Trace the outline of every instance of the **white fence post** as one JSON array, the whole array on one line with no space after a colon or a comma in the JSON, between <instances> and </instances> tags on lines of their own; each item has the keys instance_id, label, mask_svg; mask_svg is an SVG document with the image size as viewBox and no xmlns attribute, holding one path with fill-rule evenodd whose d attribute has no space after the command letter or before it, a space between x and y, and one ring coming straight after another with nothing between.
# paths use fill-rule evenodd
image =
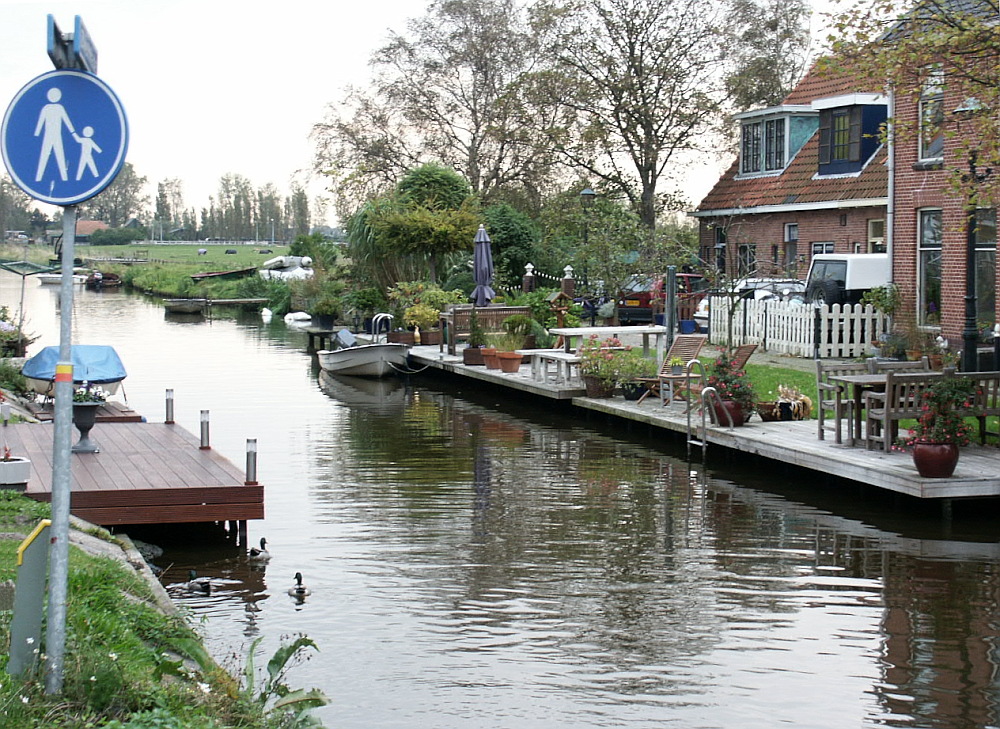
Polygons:
<instances>
[{"instance_id":1,"label":"white fence post","mask_svg":"<svg viewBox=\"0 0 1000 729\"><path fill-rule=\"evenodd\" d=\"M871 344L887 331L888 319L869 305L824 305L819 307L820 327L820 342L814 343L816 308L799 302L742 300L736 303L739 308L733 318L733 344L758 343L763 350L803 357L812 358L817 348L820 357L847 359L868 356ZM711 297L709 311L709 342L723 346L727 340L728 312L731 301L728 297Z\"/></svg>"}]
</instances>

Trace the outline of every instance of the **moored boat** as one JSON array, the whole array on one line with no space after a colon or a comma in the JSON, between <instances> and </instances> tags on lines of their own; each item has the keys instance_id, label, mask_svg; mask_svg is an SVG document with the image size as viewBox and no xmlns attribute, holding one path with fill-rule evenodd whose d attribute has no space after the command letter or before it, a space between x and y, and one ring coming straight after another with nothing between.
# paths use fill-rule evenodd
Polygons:
<instances>
[{"instance_id":1,"label":"moored boat","mask_svg":"<svg viewBox=\"0 0 1000 729\"><path fill-rule=\"evenodd\" d=\"M406 371L407 365L408 345L393 343L376 343L359 345L330 350L321 350L317 352L318 361L323 370L334 374L381 378L398 371Z\"/></svg>"},{"instance_id":2,"label":"moored boat","mask_svg":"<svg viewBox=\"0 0 1000 729\"><path fill-rule=\"evenodd\" d=\"M77 344L71 346L73 368L74 388L85 383L99 386L111 394L116 393L122 381L128 375L115 349L108 345L89 345ZM44 348L25 362L21 372L28 381L29 386L37 393L50 397L54 395L54 383L60 348L56 346L49 346Z\"/></svg>"},{"instance_id":3,"label":"moored boat","mask_svg":"<svg viewBox=\"0 0 1000 729\"><path fill-rule=\"evenodd\" d=\"M170 313L193 314L201 314L208 305L208 300L204 298L194 298L192 299L163 299L165 310Z\"/></svg>"},{"instance_id":4,"label":"moored boat","mask_svg":"<svg viewBox=\"0 0 1000 729\"><path fill-rule=\"evenodd\" d=\"M62 281L62 274L58 272L36 274L36 277L40 284L45 285L60 285ZM72 274L72 281L74 285L84 285L87 279L87 275L83 274Z\"/></svg>"},{"instance_id":5,"label":"moored boat","mask_svg":"<svg viewBox=\"0 0 1000 729\"><path fill-rule=\"evenodd\" d=\"M99 271L95 271L88 276L85 281L85 289L96 291L120 287L124 284L119 274L109 273L103 273Z\"/></svg>"}]
</instances>

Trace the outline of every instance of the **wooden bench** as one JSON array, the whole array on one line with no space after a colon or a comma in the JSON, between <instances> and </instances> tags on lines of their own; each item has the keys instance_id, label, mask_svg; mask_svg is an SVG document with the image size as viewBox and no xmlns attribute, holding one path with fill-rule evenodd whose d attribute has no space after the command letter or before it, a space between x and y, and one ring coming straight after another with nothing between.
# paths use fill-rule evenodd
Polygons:
<instances>
[{"instance_id":1,"label":"wooden bench","mask_svg":"<svg viewBox=\"0 0 1000 729\"><path fill-rule=\"evenodd\" d=\"M974 395L970 407L957 409L957 413L965 417L974 417L979 421L980 442L985 443L986 433L986 417L991 416L1000 416L1000 372L983 372L957 373L952 369L947 369L942 373L903 373L887 372L885 392L865 392L864 399L866 411L866 448L871 450L874 444L880 444L881 450L888 451L897 435L899 420L918 419L922 412L924 395L931 386L942 377L952 377L967 381L973 386Z\"/></svg>"},{"instance_id":2,"label":"wooden bench","mask_svg":"<svg viewBox=\"0 0 1000 729\"><path fill-rule=\"evenodd\" d=\"M456 345L459 340L468 338L471 312L475 309L479 325L485 333L502 331L502 324L504 320L513 315L520 314L531 316L531 308L527 306L490 305L485 307L474 307L470 305L450 305L448 309L439 313L439 324L442 334L442 341L439 346L439 351L443 351L446 345L448 354L456 355Z\"/></svg>"}]
</instances>

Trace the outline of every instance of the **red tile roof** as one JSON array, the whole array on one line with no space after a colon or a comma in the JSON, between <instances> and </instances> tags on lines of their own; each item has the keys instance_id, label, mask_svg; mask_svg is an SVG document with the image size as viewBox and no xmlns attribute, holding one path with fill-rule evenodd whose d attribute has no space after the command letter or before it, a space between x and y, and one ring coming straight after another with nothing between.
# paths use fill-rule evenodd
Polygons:
<instances>
[{"instance_id":1,"label":"red tile roof","mask_svg":"<svg viewBox=\"0 0 1000 729\"><path fill-rule=\"evenodd\" d=\"M818 136L815 132L780 175L737 179L738 158L696 208L699 212L780 205L831 202L845 200L863 200L886 197L888 193L888 174L884 147L879 149L860 175L831 177L814 179L818 169ZM815 64L807 75L785 99L784 104L808 104L815 99L852 93L878 93L878 88L866 88L852 77L821 70Z\"/></svg>"},{"instance_id":2,"label":"red tile roof","mask_svg":"<svg viewBox=\"0 0 1000 729\"><path fill-rule=\"evenodd\" d=\"M697 207L697 211L705 211L765 206L883 198L888 195L888 174L885 149L881 147L859 176L814 178L818 168L818 134L814 134L780 176L737 179L738 159Z\"/></svg>"},{"instance_id":3,"label":"red tile roof","mask_svg":"<svg viewBox=\"0 0 1000 729\"><path fill-rule=\"evenodd\" d=\"M76 235L89 235L98 230L108 229L110 226L106 223L102 221L78 220L76 227Z\"/></svg>"}]
</instances>

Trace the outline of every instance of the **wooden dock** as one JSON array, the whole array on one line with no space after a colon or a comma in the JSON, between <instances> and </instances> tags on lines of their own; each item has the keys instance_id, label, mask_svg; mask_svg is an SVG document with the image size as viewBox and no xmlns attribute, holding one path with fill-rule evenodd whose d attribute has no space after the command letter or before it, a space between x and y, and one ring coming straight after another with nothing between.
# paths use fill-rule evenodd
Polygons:
<instances>
[{"instance_id":1,"label":"wooden dock","mask_svg":"<svg viewBox=\"0 0 1000 729\"><path fill-rule=\"evenodd\" d=\"M91 432L91 439L100 445L100 452L93 454L71 454L72 487L71 514L98 525L188 523L225 521L240 522L264 517L263 485L245 483L245 474L220 454L210 449L200 450L200 440L176 424L134 422L99 422ZM25 494L42 502L51 500L52 474L53 425L21 423L4 427L4 437L12 453L30 458L33 471Z\"/></svg>"},{"instance_id":2,"label":"wooden dock","mask_svg":"<svg viewBox=\"0 0 1000 729\"><path fill-rule=\"evenodd\" d=\"M919 477L909 453L869 451L864 448L835 444L831 433L824 441L817 438L817 420L765 423L755 417L748 425L739 428L709 427L705 439L710 460L712 450L721 447L808 470L824 476L830 475L922 499L982 498L1000 496L1000 449L973 445L963 448L954 477L944 479ZM688 420L683 401L665 407L656 399L648 399L640 405L617 396L613 398L586 398L584 387L560 386L534 381L527 363L516 373L507 374L479 366L464 366L461 358L439 352L437 346L411 348L411 361L415 367L426 367L546 399L567 401L574 407L670 431L685 439L688 435ZM701 447L693 447L693 457L701 458ZM700 425L700 416L692 421Z\"/></svg>"}]
</instances>

